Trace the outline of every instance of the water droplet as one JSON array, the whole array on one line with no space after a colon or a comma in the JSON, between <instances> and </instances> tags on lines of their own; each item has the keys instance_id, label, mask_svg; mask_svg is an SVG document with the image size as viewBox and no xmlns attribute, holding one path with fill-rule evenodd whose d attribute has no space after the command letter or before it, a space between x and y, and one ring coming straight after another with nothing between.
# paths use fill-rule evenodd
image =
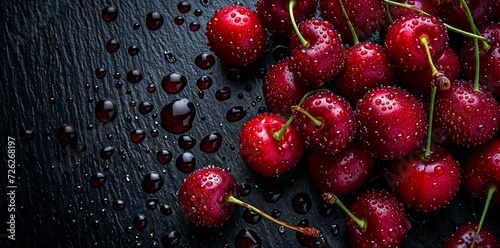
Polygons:
<instances>
[{"instance_id":1,"label":"water droplet","mask_svg":"<svg viewBox=\"0 0 500 248\"><path fill-rule=\"evenodd\" d=\"M117 18L118 14L118 10L113 6L106 6L102 9L101 16L102 14L102 19L106 22L110 22L115 20Z\"/></svg>"},{"instance_id":2,"label":"water droplet","mask_svg":"<svg viewBox=\"0 0 500 248\"><path fill-rule=\"evenodd\" d=\"M236 247L261 247L262 243L262 242L260 238L255 232L249 229L242 229L237 233L235 238L234 245Z\"/></svg>"},{"instance_id":3,"label":"water droplet","mask_svg":"<svg viewBox=\"0 0 500 248\"><path fill-rule=\"evenodd\" d=\"M163 77L162 84L162 88L163 88L165 92L173 94L179 93L187 84L187 78L183 75L179 73L171 73Z\"/></svg>"},{"instance_id":4,"label":"water droplet","mask_svg":"<svg viewBox=\"0 0 500 248\"><path fill-rule=\"evenodd\" d=\"M222 143L222 137L220 133L216 132L213 132L203 137L200 143L200 149L205 152L210 153L212 153L218 150L220 147Z\"/></svg>"},{"instance_id":5,"label":"water droplet","mask_svg":"<svg viewBox=\"0 0 500 248\"><path fill-rule=\"evenodd\" d=\"M263 197L266 202L270 203L274 203L281 199L284 193L284 191L281 187L274 185L269 185L264 189L263 193Z\"/></svg>"},{"instance_id":6,"label":"water droplet","mask_svg":"<svg viewBox=\"0 0 500 248\"><path fill-rule=\"evenodd\" d=\"M111 39L107 41L105 46L107 51L107 52L112 53L116 52L120 47L120 43L115 39Z\"/></svg>"},{"instance_id":7,"label":"water droplet","mask_svg":"<svg viewBox=\"0 0 500 248\"><path fill-rule=\"evenodd\" d=\"M113 202L112 206L115 211L120 211L124 209L126 205L124 201L120 199L118 199Z\"/></svg>"},{"instance_id":8,"label":"water droplet","mask_svg":"<svg viewBox=\"0 0 500 248\"><path fill-rule=\"evenodd\" d=\"M164 204L160 206L160 210L162 214L167 216L172 214L172 212L173 212L171 207L169 206L170 205Z\"/></svg>"},{"instance_id":9,"label":"water droplet","mask_svg":"<svg viewBox=\"0 0 500 248\"><path fill-rule=\"evenodd\" d=\"M246 222L250 224L254 224L258 223L261 219L261 215L257 213L252 211L249 209L245 209L245 211L243 213L243 218Z\"/></svg>"},{"instance_id":10,"label":"water droplet","mask_svg":"<svg viewBox=\"0 0 500 248\"><path fill-rule=\"evenodd\" d=\"M213 80L208 76L201 76L197 81L197 86L199 89L204 90L209 89L212 84L213 84Z\"/></svg>"},{"instance_id":11,"label":"water droplet","mask_svg":"<svg viewBox=\"0 0 500 248\"><path fill-rule=\"evenodd\" d=\"M164 20L163 16L159 13L155 11L153 12L149 12L146 17L146 26L147 26L149 30L158 30L163 24Z\"/></svg>"},{"instance_id":12,"label":"water droplet","mask_svg":"<svg viewBox=\"0 0 500 248\"><path fill-rule=\"evenodd\" d=\"M144 114L148 114L149 113L153 110L154 106L152 103L148 102L142 102L140 103L138 108L140 113L144 115Z\"/></svg>"},{"instance_id":13,"label":"water droplet","mask_svg":"<svg viewBox=\"0 0 500 248\"><path fill-rule=\"evenodd\" d=\"M152 171L147 174L144 177L141 184L143 190L148 193L154 193L160 190L162 187L164 183L164 179L163 178L159 173L155 171Z\"/></svg>"},{"instance_id":14,"label":"water droplet","mask_svg":"<svg viewBox=\"0 0 500 248\"><path fill-rule=\"evenodd\" d=\"M68 144L76 141L77 140L79 135L78 134L74 128L70 125L68 124L64 124L60 126L59 126L56 131L58 139L62 142L64 143L68 143Z\"/></svg>"},{"instance_id":15,"label":"water droplet","mask_svg":"<svg viewBox=\"0 0 500 248\"><path fill-rule=\"evenodd\" d=\"M142 230L146 228L148 224L148 220L147 217L142 214L139 214L134 218L133 223L134 227L138 230Z\"/></svg>"},{"instance_id":16,"label":"water droplet","mask_svg":"<svg viewBox=\"0 0 500 248\"><path fill-rule=\"evenodd\" d=\"M131 45L128 49L128 51L129 55L134 56L138 54L140 50L138 47L139 46L134 45Z\"/></svg>"},{"instance_id":17,"label":"water droplet","mask_svg":"<svg viewBox=\"0 0 500 248\"><path fill-rule=\"evenodd\" d=\"M312 205L312 200L308 194L304 192L300 192L292 197L292 206L296 213L303 214L308 213Z\"/></svg>"},{"instance_id":18,"label":"water droplet","mask_svg":"<svg viewBox=\"0 0 500 248\"><path fill-rule=\"evenodd\" d=\"M172 160L172 156L173 156L171 151L167 149L162 149L157 152L157 158L158 162L162 164L166 164L170 162Z\"/></svg>"},{"instance_id":19,"label":"water droplet","mask_svg":"<svg viewBox=\"0 0 500 248\"><path fill-rule=\"evenodd\" d=\"M29 129L25 129L20 132L20 138L22 141L26 141L30 140L33 136L34 134L33 130Z\"/></svg>"},{"instance_id":20,"label":"water droplet","mask_svg":"<svg viewBox=\"0 0 500 248\"><path fill-rule=\"evenodd\" d=\"M176 162L176 166L180 172L189 173L195 170L196 161L195 157L192 153L186 152L185 152L183 153L177 157Z\"/></svg>"},{"instance_id":21,"label":"water droplet","mask_svg":"<svg viewBox=\"0 0 500 248\"><path fill-rule=\"evenodd\" d=\"M107 175L103 172L97 172L93 174L92 175L90 181L91 186L95 187L99 187L103 185L106 181L107 179Z\"/></svg>"},{"instance_id":22,"label":"water droplet","mask_svg":"<svg viewBox=\"0 0 500 248\"><path fill-rule=\"evenodd\" d=\"M133 69L127 72L127 81L131 83L136 83L140 82L143 78L143 77L141 73L138 69Z\"/></svg>"},{"instance_id":23,"label":"water droplet","mask_svg":"<svg viewBox=\"0 0 500 248\"><path fill-rule=\"evenodd\" d=\"M229 99L231 95L231 90L228 86L224 86L216 91L215 96L217 100L222 101Z\"/></svg>"},{"instance_id":24,"label":"water droplet","mask_svg":"<svg viewBox=\"0 0 500 248\"><path fill-rule=\"evenodd\" d=\"M194 21L189 24L189 28L191 31L195 31L199 30L199 29L201 26L198 22Z\"/></svg>"},{"instance_id":25,"label":"water droplet","mask_svg":"<svg viewBox=\"0 0 500 248\"><path fill-rule=\"evenodd\" d=\"M246 116L246 109L242 106L237 106L230 108L226 113L226 119L230 122L235 122L240 120Z\"/></svg>"},{"instance_id":26,"label":"water droplet","mask_svg":"<svg viewBox=\"0 0 500 248\"><path fill-rule=\"evenodd\" d=\"M100 157L103 159L107 159L111 157L114 153L115 152L115 148L111 146L105 146L107 147L102 148L99 153Z\"/></svg>"},{"instance_id":27,"label":"water droplet","mask_svg":"<svg viewBox=\"0 0 500 248\"><path fill-rule=\"evenodd\" d=\"M190 11L191 10L191 6L188 2L182 1L178 3L177 7L179 11L179 12L184 13L186 13Z\"/></svg>"},{"instance_id":28,"label":"water droplet","mask_svg":"<svg viewBox=\"0 0 500 248\"><path fill-rule=\"evenodd\" d=\"M187 131L191 128L195 115L195 111L194 104L188 99L183 98L175 100L166 105L161 111L161 125L166 131L177 134L182 133Z\"/></svg>"},{"instance_id":29,"label":"water droplet","mask_svg":"<svg viewBox=\"0 0 500 248\"><path fill-rule=\"evenodd\" d=\"M203 53L198 55L197 55L195 59L195 64L201 69L208 69L212 67L215 63L215 59L214 55L207 53Z\"/></svg>"},{"instance_id":30,"label":"water droplet","mask_svg":"<svg viewBox=\"0 0 500 248\"><path fill-rule=\"evenodd\" d=\"M171 63L175 63L177 59L176 58L175 54L173 52L169 51L164 51L164 57L167 61L167 62Z\"/></svg>"},{"instance_id":31,"label":"water droplet","mask_svg":"<svg viewBox=\"0 0 500 248\"><path fill-rule=\"evenodd\" d=\"M158 204L158 200L155 198L151 198L146 201L145 205L148 210L154 210L156 209Z\"/></svg>"},{"instance_id":32,"label":"water droplet","mask_svg":"<svg viewBox=\"0 0 500 248\"><path fill-rule=\"evenodd\" d=\"M131 139L134 143L138 143L142 142L145 138L146 136L146 132L144 130L140 129L136 129L132 131L130 135Z\"/></svg>"},{"instance_id":33,"label":"water droplet","mask_svg":"<svg viewBox=\"0 0 500 248\"><path fill-rule=\"evenodd\" d=\"M195 138L189 135L180 135L178 139L178 141L179 147L185 150L188 150L194 147L196 143L196 142Z\"/></svg>"},{"instance_id":34,"label":"water droplet","mask_svg":"<svg viewBox=\"0 0 500 248\"><path fill-rule=\"evenodd\" d=\"M175 247L179 244L181 237L180 233L179 233L176 231L171 231L162 236L161 241L164 247Z\"/></svg>"},{"instance_id":35,"label":"water droplet","mask_svg":"<svg viewBox=\"0 0 500 248\"><path fill-rule=\"evenodd\" d=\"M117 108L113 100L108 98L103 98L101 99L100 99L96 102L95 111L98 120L104 123L107 123L112 121L116 118L117 114Z\"/></svg>"}]
</instances>

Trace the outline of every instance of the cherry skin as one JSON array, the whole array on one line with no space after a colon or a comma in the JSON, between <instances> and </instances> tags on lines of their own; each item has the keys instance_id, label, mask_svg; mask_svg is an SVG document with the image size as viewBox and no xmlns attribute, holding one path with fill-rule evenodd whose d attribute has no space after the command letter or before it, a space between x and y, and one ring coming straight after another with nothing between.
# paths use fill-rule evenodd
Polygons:
<instances>
[{"instance_id":1,"label":"cherry skin","mask_svg":"<svg viewBox=\"0 0 500 248\"><path fill-rule=\"evenodd\" d=\"M228 172L218 167L210 166L193 172L186 178L182 182L179 190L178 199L179 208L184 215L193 223L201 226L214 227L219 225L230 218L237 208L238 205L226 203L226 199L231 195L238 197L238 184L232 175Z\"/></svg>"},{"instance_id":2,"label":"cherry skin","mask_svg":"<svg viewBox=\"0 0 500 248\"><path fill-rule=\"evenodd\" d=\"M308 92L308 88L304 84L298 83L293 74L289 68L290 60L289 58L285 58L272 65L265 75L263 82L263 94L267 107L268 111L288 117L292 116L292 111L291 106L298 104L303 96Z\"/></svg>"},{"instance_id":3,"label":"cherry skin","mask_svg":"<svg viewBox=\"0 0 500 248\"><path fill-rule=\"evenodd\" d=\"M375 0L343 0L342 3L353 26L360 41L361 40L365 40L371 36L387 24L387 13L383 1ZM349 43L353 43L353 37L343 14L339 0L321 0L319 6L320 14L322 18L332 23L335 28L341 33L343 40Z\"/></svg>"},{"instance_id":4,"label":"cherry skin","mask_svg":"<svg viewBox=\"0 0 500 248\"><path fill-rule=\"evenodd\" d=\"M382 46L372 42L361 42L347 49L345 64L338 76L334 78L333 85L337 92L351 102L355 102L366 94L370 90L377 87L385 85L391 85L395 74L394 64Z\"/></svg>"},{"instance_id":5,"label":"cherry skin","mask_svg":"<svg viewBox=\"0 0 500 248\"><path fill-rule=\"evenodd\" d=\"M403 88L415 94L422 94L426 96L431 96L432 73L432 69L427 69L423 71L410 71L396 70L396 74L399 82ZM447 47L440 58L434 62L437 69L440 71L452 82L460 78L460 61L457 55L451 47Z\"/></svg>"},{"instance_id":6,"label":"cherry skin","mask_svg":"<svg viewBox=\"0 0 500 248\"><path fill-rule=\"evenodd\" d=\"M366 220L366 225L365 230L361 230L357 224L350 218L346 221L346 232L349 243L354 247L364 247L368 244L378 247L400 247L405 239L408 231L411 227L410 222L406 214L405 208L394 195L385 190L370 190L358 197L352 204L349 209L357 218Z\"/></svg>"},{"instance_id":7,"label":"cherry skin","mask_svg":"<svg viewBox=\"0 0 500 248\"><path fill-rule=\"evenodd\" d=\"M473 196L478 198L485 199L490 186L494 186L498 189L500 189L500 138L494 138L479 146L470 153L463 164L463 184L465 189ZM492 198L492 203L500 207L500 194L496 191Z\"/></svg>"},{"instance_id":8,"label":"cherry skin","mask_svg":"<svg viewBox=\"0 0 500 248\"><path fill-rule=\"evenodd\" d=\"M368 93L361 99L357 103L356 116L359 141L368 152L381 159L387 160L391 160L401 156L405 156L418 147L425 134L427 126L426 114L418 99L403 89L393 86L386 86L377 88Z\"/></svg>"},{"instance_id":9,"label":"cherry skin","mask_svg":"<svg viewBox=\"0 0 500 248\"><path fill-rule=\"evenodd\" d=\"M480 52L480 73L479 82L484 85L496 96L500 96L500 23L490 23L481 28L480 31L481 35L491 41L489 50L485 52L483 47L479 44ZM474 80L475 74L475 57L473 39L467 39L462 47L461 54L464 77L470 80Z\"/></svg>"},{"instance_id":10,"label":"cherry skin","mask_svg":"<svg viewBox=\"0 0 500 248\"><path fill-rule=\"evenodd\" d=\"M456 28L470 32L471 30L471 26L465 14L464 8L462 6L460 1L456 0L444 2L436 6L437 16L441 19L446 23ZM479 28L488 22L488 18L491 11L491 7L489 2L493 2L495 1L483 0L466 0L467 5L471 12L473 20L475 25Z\"/></svg>"},{"instance_id":11,"label":"cherry skin","mask_svg":"<svg viewBox=\"0 0 500 248\"><path fill-rule=\"evenodd\" d=\"M290 0L258 0L255 5L257 14L265 27L275 36L291 36L293 29L288 8ZM299 23L314 16L318 4L318 0L296 0L296 4L293 11L296 22Z\"/></svg>"},{"instance_id":12,"label":"cherry skin","mask_svg":"<svg viewBox=\"0 0 500 248\"><path fill-rule=\"evenodd\" d=\"M428 158L424 157L425 148L421 150L417 150L409 156L406 156L394 161L391 166L390 171L391 184L394 186L394 190L397 196L405 206L424 212L431 212L440 209L451 201L458 191L460 182L460 167L458 162L454 155L445 149L440 147L435 147Z\"/></svg>"},{"instance_id":13,"label":"cherry skin","mask_svg":"<svg viewBox=\"0 0 500 248\"><path fill-rule=\"evenodd\" d=\"M478 226L472 222L468 222L463 224L453 233L449 236L445 238L444 243L444 248L469 248L471 244L477 231ZM500 243L492 231L485 227L483 227L480 232L474 244L474 248L500 248Z\"/></svg>"},{"instance_id":14,"label":"cherry skin","mask_svg":"<svg viewBox=\"0 0 500 248\"><path fill-rule=\"evenodd\" d=\"M432 17L420 14L411 16L405 16L394 21L388 28L384 43L388 53L395 63L396 67L404 71L421 71L430 68L430 65L424 47L421 42L421 38L426 37L428 41L431 58L435 61L440 58L448 44L448 37L447 30L437 17Z\"/></svg>"},{"instance_id":15,"label":"cherry skin","mask_svg":"<svg viewBox=\"0 0 500 248\"><path fill-rule=\"evenodd\" d=\"M207 24L206 29L206 34L208 41L208 45L217 57L223 61L229 64L237 66L245 66L257 60L265 50L267 41L265 28L255 13L248 7L240 5L231 5L223 8L215 12L215 13Z\"/></svg>"},{"instance_id":16,"label":"cherry skin","mask_svg":"<svg viewBox=\"0 0 500 248\"><path fill-rule=\"evenodd\" d=\"M277 133L284 127L287 120L282 116L276 114L264 113L256 116L245 123L240 134L240 143L239 141L240 154L244 162L252 169L258 173L267 177L277 176L293 168L301 157L304 149L304 146L300 136L293 125L287 127L281 138L277 138Z\"/></svg>"},{"instance_id":17,"label":"cherry skin","mask_svg":"<svg viewBox=\"0 0 500 248\"><path fill-rule=\"evenodd\" d=\"M436 128L440 128L452 143L467 147L476 146L485 142L491 138L498 130L500 123L500 108L498 103L491 93L483 86L480 86L478 91L473 90L473 84L469 81L459 80L451 83L451 87L447 90L439 93L436 98L435 111L435 124Z\"/></svg>"},{"instance_id":18,"label":"cherry skin","mask_svg":"<svg viewBox=\"0 0 500 248\"><path fill-rule=\"evenodd\" d=\"M329 155L322 153L313 151L309 154L307 164L308 169L311 180L319 190L332 193L338 196L344 196L353 193L366 183L371 177L373 170L373 162L371 156L364 152L361 146L356 143L352 143L339 153L334 155Z\"/></svg>"},{"instance_id":19,"label":"cherry skin","mask_svg":"<svg viewBox=\"0 0 500 248\"><path fill-rule=\"evenodd\" d=\"M335 154L347 146L354 138L356 130L355 125L355 117L351 105L343 98L330 91L321 91L313 94L306 98L300 106L301 109L304 110L315 119L318 123L313 122L309 117L301 113L296 113L294 123L299 133L301 133L306 146L312 150L328 154Z\"/></svg>"},{"instance_id":20,"label":"cherry skin","mask_svg":"<svg viewBox=\"0 0 500 248\"><path fill-rule=\"evenodd\" d=\"M421 10L428 14L432 16L437 16L437 12L434 5L430 1L426 0L399 0L395 2L397 2L405 4L417 9ZM398 6L390 5L389 8L392 19L395 20L404 16L413 16L415 13L415 11L411 9L399 7Z\"/></svg>"},{"instance_id":21,"label":"cherry skin","mask_svg":"<svg viewBox=\"0 0 500 248\"><path fill-rule=\"evenodd\" d=\"M298 81L303 83L308 86L318 87L331 80L339 73L344 64L345 58L345 50L339 33L333 28L329 22L316 19L303 21L298 25L298 29L302 35L309 44L306 48L303 46L295 32L292 35L290 41L291 57L290 70L295 73Z\"/></svg>"}]
</instances>

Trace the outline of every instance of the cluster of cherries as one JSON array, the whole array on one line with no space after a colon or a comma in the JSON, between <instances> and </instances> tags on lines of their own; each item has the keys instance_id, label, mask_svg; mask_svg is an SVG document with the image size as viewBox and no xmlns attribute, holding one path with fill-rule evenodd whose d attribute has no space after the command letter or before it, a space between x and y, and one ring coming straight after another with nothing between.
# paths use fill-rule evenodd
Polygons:
<instances>
[{"instance_id":1,"label":"cluster of cherries","mask_svg":"<svg viewBox=\"0 0 500 248\"><path fill-rule=\"evenodd\" d=\"M240 136L240 154L245 163L256 172L267 177L278 176L292 169L305 154L312 183L323 192L323 199L342 208L350 217L346 224L346 234L352 247L398 247L402 245L411 226L405 208L427 213L441 209L453 199L461 184L474 197L486 199L486 207L479 224L467 223L446 239L446 247L500 247L500 243L490 231L482 226L489 202L500 206L500 193L495 193L500 186L500 138L496 137L500 123L500 108L497 98L500 94L500 1L479 0L475 1L455 0L442 1L410 0L393 1L387 0L257 0L255 13L251 8L238 4L225 7L217 11L208 23L206 32L210 49L225 63L244 67L256 61L265 52L267 37L290 37L290 56L279 61L268 70L263 82L263 92L269 112L256 115L243 125ZM201 226L217 226L228 219L239 204L260 213L252 206L239 200L237 182L231 174L215 166L210 166L191 173L182 183L179 194L179 207L189 220ZM374 159L388 162L387 172L392 193L385 189L369 190L358 197L348 209L337 198L355 192L372 177ZM471 151L461 164L447 147L451 143ZM278 223L314 237L320 233L316 228L297 227L272 219ZM379 35L378 42L371 41L374 34Z\"/></svg>"}]
</instances>

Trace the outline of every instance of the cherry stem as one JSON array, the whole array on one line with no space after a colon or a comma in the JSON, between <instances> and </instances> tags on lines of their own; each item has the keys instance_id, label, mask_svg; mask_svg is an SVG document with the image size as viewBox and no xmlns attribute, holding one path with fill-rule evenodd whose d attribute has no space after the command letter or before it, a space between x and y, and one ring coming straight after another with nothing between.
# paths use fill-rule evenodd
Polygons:
<instances>
[{"instance_id":1,"label":"cherry stem","mask_svg":"<svg viewBox=\"0 0 500 248\"><path fill-rule=\"evenodd\" d=\"M284 226L288 228L304 234L308 236L312 236L315 237L319 236L320 231L318 229L311 227L298 227L277 219L265 213L259 209L247 203L240 200L232 195L229 195L229 196L226 200L227 203L232 203L249 209L254 212L259 214L264 217L280 225Z\"/></svg>"},{"instance_id":2,"label":"cherry stem","mask_svg":"<svg viewBox=\"0 0 500 248\"><path fill-rule=\"evenodd\" d=\"M354 45L358 44L359 42L359 40L353 25L348 16L347 11L346 11L342 1L343 0L339 0L339 3L343 14L348 25L350 31L353 37Z\"/></svg>"},{"instance_id":3,"label":"cherry stem","mask_svg":"<svg viewBox=\"0 0 500 248\"><path fill-rule=\"evenodd\" d=\"M464 7L466 17L471 27L471 29L473 33L482 37L477 27L474 22L472 13L471 13L470 9L467 4L465 0L460 0L461 5ZM484 50L488 51L490 48L489 44L484 40L480 40L482 41L482 45Z\"/></svg>"},{"instance_id":4,"label":"cherry stem","mask_svg":"<svg viewBox=\"0 0 500 248\"><path fill-rule=\"evenodd\" d=\"M385 2L386 14L387 12L389 23L393 23L393 21L392 16L390 12L390 8L389 3Z\"/></svg>"},{"instance_id":5,"label":"cherry stem","mask_svg":"<svg viewBox=\"0 0 500 248\"><path fill-rule=\"evenodd\" d=\"M471 244L470 248L473 248L476 241L479 235L479 233L481 229L484 222L485 217L487 212L494 193L497 191L497 187L494 185L490 185L488 188L488 192L485 204L481 218L479 223L474 237L471 243Z\"/></svg>"},{"instance_id":6,"label":"cherry stem","mask_svg":"<svg viewBox=\"0 0 500 248\"><path fill-rule=\"evenodd\" d=\"M485 44L489 46L488 44L489 40L482 36L459 29L450 25L446 23L442 23L447 29L465 36L468 37L475 39L481 40L481 41L485 42ZM418 13L430 16L433 16L428 13L413 6L388 0L384 0L385 3L388 4L404 8L410 9Z\"/></svg>"},{"instance_id":7,"label":"cherry stem","mask_svg":"<svg viewBox=\"0 0 500 248\"><path fill-rule=\"evenodd\" d=\"M292 25L297 36L303 47L307 48L309 46L309 42L303 37L299 30L296 22L294 17L293 10L296 4L296 0L290 0L289 5L289 13L292 24Z\"/></svg>"},{"instance_id":8,"label":"cherry stem","mask_svg":"<svg viewBox=\"0 0 500 248\"><path fill-rule=\"evenodd\" d=\"M361 231L362 232L366 231L367 225L367 223L365 219L360 219L353 215L349 210L334 194L326 192L322 194L322 197L325 202L330 205L336 204L357 224Z\"/></svg>"},{"instance_id":9,"label":"cherry stem","mask_svg":"<svg viewBox=\"0 0 500 248\"><path fill-rule=\"evenodd\" d=\"M444 89L445 87L450 85L449 80L442 72L438 71L434 64L430 53L429 44L429 40L428 36L424 34L419 37L420 42L424 46L426 54L432 73L432 80L429 116L428 125L428 129L426 145L426 149L424 154L424 158L428 159L430 157L432 136L433 120L435 100L437 91L438 85Z\"/></svg>"},{"instance_id":10,"label":"cherry stem","mask_svg":"<svg viewBox=\"0 0 500 248\"><path fill-rule=\"evenodd\" d=\"M324 123L314 117L306 110L299 106L292 106L291 108L303 114L307 117L313 122L316 127L316 128L320 128L323 124Z\"/></svg>"}]
</instances>

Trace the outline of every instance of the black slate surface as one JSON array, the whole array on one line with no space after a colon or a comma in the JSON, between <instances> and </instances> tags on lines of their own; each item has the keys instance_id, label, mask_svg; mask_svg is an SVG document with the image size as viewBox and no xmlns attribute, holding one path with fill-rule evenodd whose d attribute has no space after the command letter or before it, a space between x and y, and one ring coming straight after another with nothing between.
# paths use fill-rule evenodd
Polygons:
<instances>
[{"instance_id":1,"label":"black slate surface","mask_svg":"<svg viewBox=\"0 0 500 248\"><path fill-rule=\"evenodd\" d=\"M233 247L236 233L243 228L253 229L262 240L263 247L300 247L293 231L282 232L276 224L263 220L255 224L246 223L242 217L244 209L240 207L232 218L219 229L206 229L193 226L177 211L176 194L181 181L188 175L176 169L175 160L184 150L176 143L179 135L166 132L160 126L159 112L164 105L178 98L188 98L194 103L197 110L193 128L186 133L197 139L197 145L188 151L196 156L196 169L212 164L229 169L239 182L251 185L252 193L243 198L267 212L277 209L281 211L281 219L295 224L304 219L320 229L329 247L347 247L344 231L345 216L334 207L328 217L319 214L320 194L309 181L303 164L278 179L265 179L250 171L238 155L238 135L243 123L265 108L261 90L262 74L274 61L270 51L278 44L272 41L264 58L245 70L241 78L232 81L228 77L228 67L219 61L207 71L194 65L194 57L208 51L203 28L214 11L233 1L187 1L192 7L188 13L180 13L176 1L69 1L65 0L17 1L0 1L2 76L0 138L2 161L7 161L8 136L15 138L15 184L7 182L7 162L2 162L0 185L0 247L152 247L162 245L161 237L175 230L181 235L177 247ZM461 190L450 205L438 212L427 215L409 212L414 223L404 247L440 247L443 238L451 233L457 225L466 221L478 221L483 202L471 198ZM57 139L56 130L62 124L72 124L87 149L78 155ZM103 124L96 119L94 109L96 101L104 96L113 99L118 107L118 116L112 123ZM188 85L179 94L168 94L161 89L161 79L170 72L179 72L187 77ZM159 171L166 183L158 193L149 194L141 189L142 178L150 171ZM216 153L205 153L197 146L205 135L216 130L224 137L221 148ZM294 213L290 199L299 192L306 192L313 200L312 209L306 214ZM15 241L6 239L9 217L9 185L15 185ZM163 15L165 22L159 30L149 31L145 24L146 13L156 11ZM283 187L285 194L275 203L268 203L262 198L267 186ZM248 112L242 120L232 123L226 120L225 114L232 106L243 106ZM195 80L204 75L212 77L214 83L200 99ZM500 236L498 207L493 206L485 224ZM114 22L103 22L100 11L110 3L120 11ZM156 151L167 147L173 154L173 161L163 166L156 160ZM95 188L90 185L91 174L105 171L107 179L103 186ZM142 72L144 79L136 84L126 82L126 72L136 68ZM133 100L137 105L145 100L154 104L154 111L145 115L140 114L137 106L130 107ZM215 100L215 91L224 86L230 86L232 96L226 101ZM133 220L139 213L147 217L148 225L143 231L133 228ZM137 128L147 132L146 139L138 144L131 142L130 133ZM104 43L112 38L117 39L122 47L115 53L107 53ZM109 146L115 147L115 153L107 160L98 156L101 149ZM33 130L34 136L28 141L19 140L22 130ZM150 197L158 200L158 208L153 210L146 209L145 204ZM365 187L386 187L384 178L380 177ZM112 208L113 202L120 199L127 205L121 212ZM158 209L162 204L170 205L174 213L166 216ZM163 51L172 51L177 60L173 64L166 61ZM137 56L130 56L126 49L134 44L141 50ZM94 71L98 68L106 68L107 76L98 80ZM190 31L190 22L198 22L202 27L197 31ZM182 16L186 21L179 26L173 22L176 16ZM149 84L157 86L154 94L146 91ZM155 128L159 137L153 137L148 133ZM244 4L253 8L253 1L239 1ZM122 74L120 79L113 79L114 72ZM201 16L194 15L196 8L203 12ZM120 89L115 86L117 81L124 83ZM350 204L355 195L344 200ZM132 27L136 23L142 25L137 30Z\"/></svg>"}]
</instances>

